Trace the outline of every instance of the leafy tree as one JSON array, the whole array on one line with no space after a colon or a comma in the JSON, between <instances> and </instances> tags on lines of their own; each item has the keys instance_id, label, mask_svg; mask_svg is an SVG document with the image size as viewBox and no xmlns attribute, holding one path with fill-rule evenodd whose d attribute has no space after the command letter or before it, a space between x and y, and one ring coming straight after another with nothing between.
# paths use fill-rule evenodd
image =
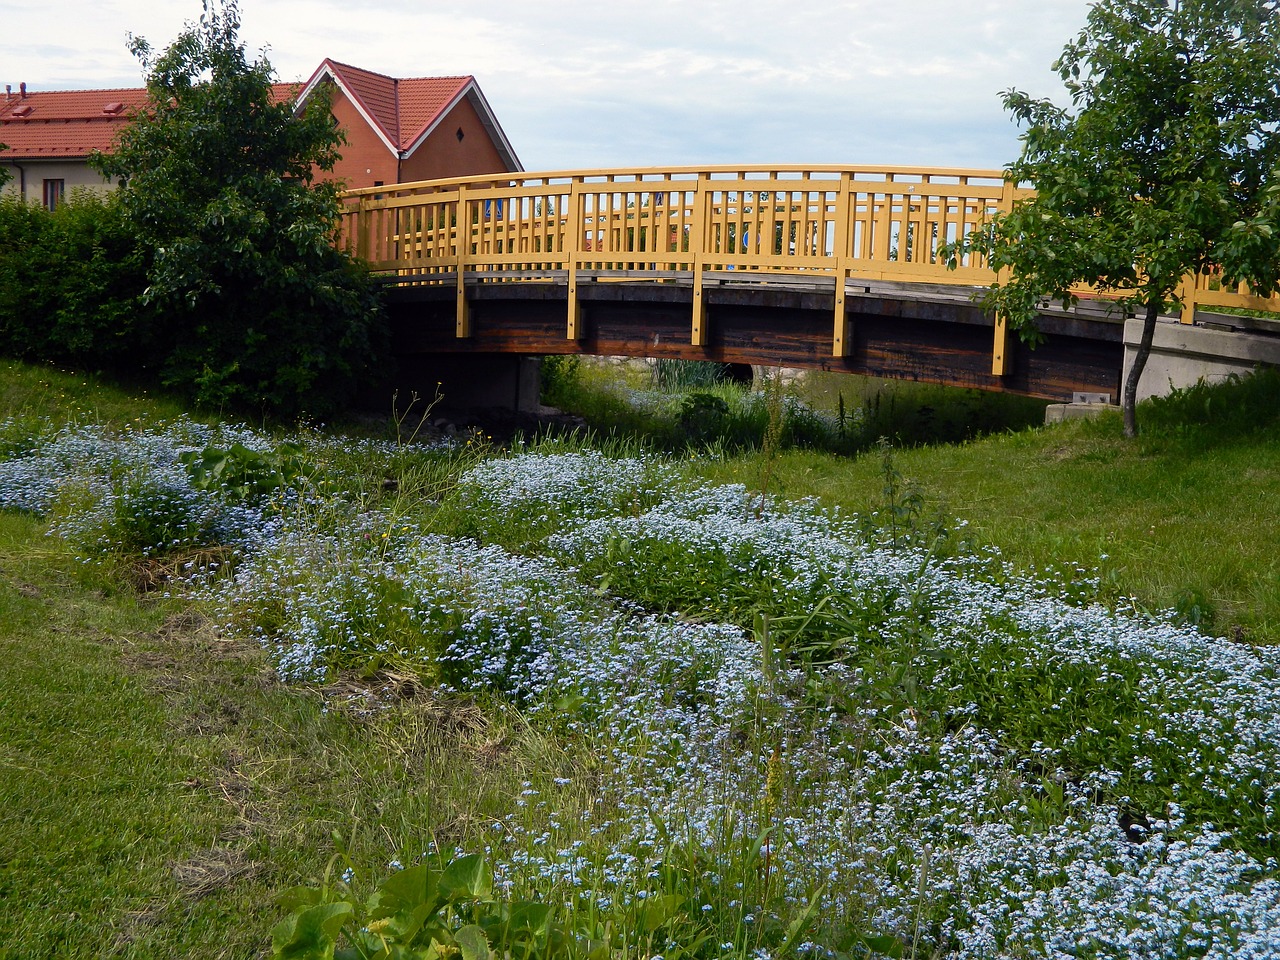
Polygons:
<instances>
[{"instance_id":1,"label":"leafy tree","mask_svg":"<svg viewBox=\"0 0 1280 960\"><path fill-rule=\"evenodd\" d=\"M0 168L0 187L2 187L13 177L7 170ZM3 143L0 143L0 154L9 149L7 145Z\"/></svg>"},{"instance_id":2,"label":"leafy tree","mask_svg":"<svg viewBox=\"0 0 1280 960\"><path fill-rule=\"evenodd\" d=\"M1142 337L1122 395L1126 435L1136 435L1135 399L1159 313L1180 305L1179 286L1187 272L1220 268L1224 284L1245 280L1262 296L1274 292L1280 279L1280 21L1277 0L1102 0L1091 7L1085 27L1054 65L1072 100L1071 110L1012 89L1004 94L1004 105L1025 128L1021 156L1006 169L1010 179L1033 184L1038 193L949 251L953 261L964 252L980 252L995 269L1010 268L1009 280L992 286L987 302L1033 342L1036 306L1048 297L1072 303L1071 286L1081 282L1122 294L1121 303L1144 317Z\"/></svg>"},{"instance_id":3,"label":"leafy tree","mask_svg":"<svg viewBox=\"0 0 1280 960\"><path fill-rule=\"evenodd\" d=\"M126 179L122 200L126 215L151 253L144 301L155 310L164 383L189 391L198 402L269 411L280 416L327 412L347 399L361 373L375 361L383 324L370 281L332 245L339 210L338 185L316 175L333 169L342 140L321 90L301 110L273 93L273 70L264 55L251 61L238 37L240 18L235 1L206 0L202 16L157 56L143 38L131 37L130 48L146 68L150 104L120 136L112 155L95 160L103 174Z\"/></svg>"}]
</instances>

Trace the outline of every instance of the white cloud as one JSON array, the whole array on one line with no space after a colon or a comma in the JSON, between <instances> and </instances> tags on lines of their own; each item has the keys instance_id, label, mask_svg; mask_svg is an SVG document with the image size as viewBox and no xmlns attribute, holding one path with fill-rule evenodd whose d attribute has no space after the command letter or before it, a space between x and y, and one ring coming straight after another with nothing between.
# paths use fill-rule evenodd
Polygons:
<instances>
[{"instance_id":1,"label":"white cloud","mask_svg":"<svg viewBox=\"0 0 1280 960\"><path fill-rule=\"evenodd\" d=\"M398 76L475 74L526 167L532 169L689 163L834 162L999 166L1016 154L1016 131L1000 109L999 92L1015 86L1043 96L1060 92L1049 66L1087 15L1087 0L977 0L964 4L934 0L789 0L429 0L411 7L382 0L241 0L242 38L252 52L269 45L268 56L283 80L306 79L324 56ZM201 12L197 0L182 6L130 0L9 0L0 41L0 82L50 88L141 85L141 69L125 50L131 32L161 47ZM52 43L30 42L48 35L50 22L59 25Z\"/></svg>"}]
</instances>

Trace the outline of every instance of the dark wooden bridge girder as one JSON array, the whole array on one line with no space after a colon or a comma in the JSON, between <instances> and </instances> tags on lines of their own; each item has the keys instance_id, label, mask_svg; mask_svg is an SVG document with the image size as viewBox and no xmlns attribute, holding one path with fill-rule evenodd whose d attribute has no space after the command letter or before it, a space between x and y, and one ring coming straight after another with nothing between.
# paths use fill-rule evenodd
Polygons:
<instances>
[{"instance_id":1,"label":"dark wooden bridge girder","mask_svg":"<svg viewBox=\"0 0 1280 960\"><path fill-rule=\"evenodd\" d=\"M1061 312L1044 313L1038 323L1045 340L1033 350L1016 336L1010 337L1006 376L992 375L993 317L965 297L932 295L929 291L860 292L846 288L849 349L845 357L832 356L834 292L760 282L708 285L705 291L706 345L691 345L692 286L667 282L578 280L581 337L567 338L567 283L559 282L470 283L466 291L470 320L470 337L456 336L456 290L447 285L389 287L386 292L396 354L404 360L454 354L552 355L573 354L703 360L827 370L1020 394L1067 402L1075 391L1118 395L1123 356L1123 324L1115 319Z\"/></svg>"}]
</instances>

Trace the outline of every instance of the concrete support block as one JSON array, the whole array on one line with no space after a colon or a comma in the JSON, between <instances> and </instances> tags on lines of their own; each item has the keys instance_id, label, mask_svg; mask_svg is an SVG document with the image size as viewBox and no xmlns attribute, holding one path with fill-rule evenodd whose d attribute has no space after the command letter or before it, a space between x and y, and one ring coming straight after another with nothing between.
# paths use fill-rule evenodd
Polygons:
<instances>
[{"instance_id":1,"label":"concrete support block","mask_svg":"<svg viewBox=\"0 0 1280 960\"><path fill-rule=\"evenodd\" d=\"M1280 365L1280 337L1269 333L1213 329L1176 322L1160 321L1156 326L1151 352L1139 383L1137 397L1139 401L1154 396L1167 395L1172 389L1190 386L1202 379L1210 382L1227 378L1233 374L1247 374L1260 365ZM1141 337L1143 321L1139 319L1126 320L1124 332L1125 357L1121 384L1126 383Z\"/></svg>"},{"instance_id":2,"label":"concrete support block","mask_svg":"<svg viewBox=\"0 0 1280 960\"><path fill-rule=\"evenodd\" d=\"M1105 403L1057 403L1048 405L1045 410L1045 424L1049 425L1063 422L1067 420L1096 417L1108 412L1119 412L1120 408L1116 405Z\"/></svg>"}]
</instances>

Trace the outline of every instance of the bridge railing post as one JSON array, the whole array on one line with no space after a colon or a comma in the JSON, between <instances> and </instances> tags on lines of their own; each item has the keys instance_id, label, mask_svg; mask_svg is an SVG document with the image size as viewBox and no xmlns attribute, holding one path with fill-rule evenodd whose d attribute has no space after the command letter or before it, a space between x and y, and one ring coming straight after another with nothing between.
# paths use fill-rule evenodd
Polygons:
<instances>
[{"instance_id":1,"label":"bridge railing post","mask_svg":"<svg viewBox=\"0 0 1280 960\"><path fill-rule=\"evenodd\" d=\"M834 234L832 255L835 262L834 272L835 276L832 357L843 358L850 354L852 332L848 319L845 297L846 280L850 273L850 260L852 205L852 174L845 170L841 174L835 202Z\"/></svg>"},{"instance_id":2,"label":"bridge railing post","mask_svg":"<svg viewBox=\"0 0 1280 960\"><path fill-rule=\"evenodd\" d=\"M705 346L707 337L705 315L704 271L707 255L710 250L710 240L708 228L710 219L708 207L711 201L710 174L699 171L695 187L693 218L690 230L691 236L692 272L693 276L691 346Z\"/></svg>"},{"instance_id":3,"label":"bridge railing post","mask_svg":"<svg viewBox=\"0 0 1280 960\"><path fill-rule=\"evenodd\" d=\"M1011 341L1007 318L998 312L994 316L994 335L991 373L996 377L1008 376L1012 371L1010 352ZM1017 186L1015 182L1007 178L1003 182L1002 194L997 207L997 212L1003 214L1012 212ZM1011 274L1010 268L1004 268L997 272L997 283L1005 283Z\"/></svg>"},{"instance_id":4,"label":"bridge railing post","mask_svg":"<svg viewBox=\"0 0 1280 960\"><path fill-rule=\"evenodd\" d=\"M583 238L586 227L586 213L584 208L583 179L575 176L570 184L569 208L567 212L563 253L567 269L567 284L568 314L566 335L568 340L580 340L584 332L582 312L578 297L578 271L583 252Z\"/></svg>"},{"instance_id":5,"label":"bridge railing post","mask_svg":"<svg viewBox=\"0 0 1280 960\"><path fill-rule=\"evenodd\" d=\"M372 218L367 206L367 196L362 195L358 202L356 219L355 240L357 256L366 262L372 260L371 241Z\"/></svg>"},{"instance_id":6,"label":"bridge railing post","mask_svg":"<svg viewBox=\"0 0 1280 960\"><path fill-rule=\"evenodd\" d=\"M1200 278L1196 272L1188 272L1181 281L1177 292L1181 304L1180 317L1181 323L1190 324L1194 323Z\"/></svg>"},{"instance_id":7,"label":"bridge railing post","mask_svg":"<svg viewBox=\"0 0 1280 960\"><path fill-rule=\"evenodd\" d=\"M471 220L466 193L466 184L459 184L454 233L456 261L456 316L455 337L468 339L471 335L471 319L466 294L465 279L469 256L471 236Z\"/></svg>"}]
</instances>

